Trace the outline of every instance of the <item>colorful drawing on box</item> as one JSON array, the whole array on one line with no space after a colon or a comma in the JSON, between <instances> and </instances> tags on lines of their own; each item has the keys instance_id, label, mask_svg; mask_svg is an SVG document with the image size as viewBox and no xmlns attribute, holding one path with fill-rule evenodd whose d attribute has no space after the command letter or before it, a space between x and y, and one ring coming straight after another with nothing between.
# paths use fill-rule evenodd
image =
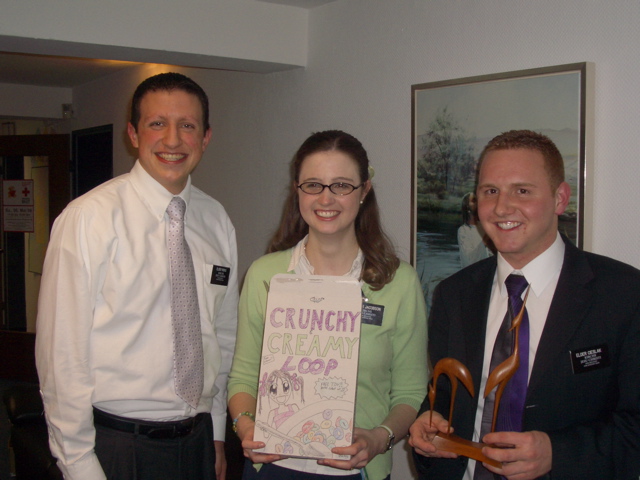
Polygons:
<instances>
[{"instance_id":1,"label":"colorful drawing on box","mask_svg":"<svg viewBox=\"0 0 640 480\"><path fill-rule=\"evenodd\" d=\"M352 443L362 300L359 283L353 279L345 280L341 277L278 275L272 280L269 290L262 351L255 439L266 443L262 452L298 457L346 459L350 457L331 453L332 448L347 446Z\"/></svg>"},{"instance_id":2,"label":"colorful drawing on box","mask_svg":"<svg viewBox=\"0 0 640 480\"><path fill-rule=\"evenodd\" d=\"M268 421L268 425L277 429L285 420L300 410L299 406L294 401L294 391L299 391L301 402L304 403L304 380L296 374L291 374L282 370L275 370L265 379L261 380L260 393L260 402L262 402L263 391L268 395L269 403L273 407L269 412ZM264 377L267 377L265 372Z\"/></svg>"},{"instance_id":3,"label":"colorful drawing on box","mask_svg":"<svg viewBox=\"0 0 640 480\"><path fill-rule=\"evenodd\" d=\"M353 427L353 417L348 409L353 407L349 402L333 402L334 409L324 408L319 405L313 405L297 412L286 420L277 430L261 421L256 422L257 429L261 430L267 439L268 447L276 453L285 455L321 458L349 458L332 454L331 449L337 446L347 446L351 444Z\"/></svg>"}]
</instances>

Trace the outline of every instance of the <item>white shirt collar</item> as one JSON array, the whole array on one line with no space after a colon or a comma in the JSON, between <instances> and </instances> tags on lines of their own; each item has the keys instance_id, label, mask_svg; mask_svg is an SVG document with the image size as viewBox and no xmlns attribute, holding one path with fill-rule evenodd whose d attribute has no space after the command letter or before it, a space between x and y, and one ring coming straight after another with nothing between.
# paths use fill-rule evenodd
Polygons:
<instances>
[{"instance_id":1,"label":"white shirt collar","mask_svg":"<svg viewBox=\"0 0 640 480\"><path fill-rule=\"evenodd\" d=\"M530 285L532 290L536 297L540 297L542 293L556 273L560 271L563 264L565 248L564 242L559 232L558 232L554 243L545 251L519 270L514 269L503 257L499 252L497 258L497 278L500 289L500 293L503 297L507 295L507 291L504 282L508 275L514 273L524 275Z\"/></svg>"},{"instance_id":2,"label":"white shirt collar","mask_svg":"<svg viewBox=\"0 0 640 480\"><path fill-rule=\"evenodd\" d=\"M294 247L288 270L289 271L293 271L299 275L314 275L314 268L310 263L305 253L305 249L308 238L308 234ZM348 276L360 280L364 260L364 256L360 248L358 249L358 253L352 264L351 269L343 276Z\"/></svg>"},{"instance_id":3,"label":"white shirt collar","mask_svg":"<svg viewBox=\"0 0 640 480\"><path fill-rule=\"evenodd\" d=\"M155 217L161 220L163 219L167 208L171 200L175 195L170 192L152 177L137 160L134 165L130 173L133 185L137 190L142 201L148 207ZM184 199L188 207L191 190L191 179L189 175L184 190L177 195Z\"/></svg>"}]
</instances>

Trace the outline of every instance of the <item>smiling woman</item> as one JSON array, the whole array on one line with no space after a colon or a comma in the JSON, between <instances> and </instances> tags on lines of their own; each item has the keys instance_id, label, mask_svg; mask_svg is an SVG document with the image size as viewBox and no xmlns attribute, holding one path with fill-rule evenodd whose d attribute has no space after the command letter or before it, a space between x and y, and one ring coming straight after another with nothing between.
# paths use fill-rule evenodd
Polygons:
<instances>
[{"instance_id":1,"label":"smiling woman","mask_svg":"<svg viewBox=\"0 0 640 480\"><path fill-rule=\"evenodd\" d=\"M308 226L309 235L306 247L307 256L311 259L319 255L318 250L327 246L321 246L322 242L329 242L335 252L348 252L349 256L357 247L355 228L355 219L364 200L371 187L369 179L362 183L356 163L346 154L337 151L316 152L306 158L301 167L299 177L300 185L318 185L322 187L318 193L310 193L304 188L299 189L298 197L300 213ZM315 273L333 275L343 274L349 269L336 263L326 264L320 261ZM350 185L342 188L350 193L337 194L330 188L324 188L324 184L331 185ZM365 185L361 190L355 191L352 185ZM330 236L321 240L320 236Z\"/></svg>"},{"instance_id":2,"label":"smiling woman","mask_svg":"<svg viewBox=\"0 0 640 480\"><path fill-rule=\"evenodd\" d=\"M243 478L264 480L323 479L332 478L382 480L387 478L391 470L391 456L388 452L395 440L404 437L426 392L426 318L424 300L415 270L399 260L381 227L376 197L371 181L368 155L360 142L348 133L333 130L312 134L297 151L291 164L290 188L279 227L268 248L269 253L253 263L247 274L240 299L236 351L229 382L229 408L247 458ZM279 455L257 453L266 443L254 440L256 402L264 320L290 326L288 332L267 338L267 347L281 351L306 353L307 357L292 366L301 375L307 372L330 375L344 356L349 356L352 347L346 338L324 344L310 332L311 327L329 329L350 324L345 315L324 312L324 318L313 313L278 311L276 316L267 313L267 287L274 275L285 272L306 275L329 275L351 277L360 280L361 290L356 287L352 301L371 312L371 321L362 323L360 336L355 425L352 445L331 448L331 454L319 460L284 458ZM336 358L325 363L315 356L328 351L340 352ZM359 309L350 316L363 315Z\"/></svg>"}]
</instances>

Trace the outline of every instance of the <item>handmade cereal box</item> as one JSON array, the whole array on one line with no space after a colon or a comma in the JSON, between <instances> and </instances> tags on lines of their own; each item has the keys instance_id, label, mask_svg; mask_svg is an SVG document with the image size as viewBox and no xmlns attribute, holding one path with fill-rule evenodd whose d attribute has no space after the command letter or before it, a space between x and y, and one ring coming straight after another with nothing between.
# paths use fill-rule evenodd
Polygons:
<instances>
[{"instance_id":1,"label":"handmade cereal box","mask_svg":"<svg viewBox=\"0 0 640 480\"><path fill-rule=\"evenodd\" d=\"M254 439L266 443L263 453L275 453L292 457L345 459L350 457L331 453L331 448L351 445L352 441L358 362L362 300L360 284L356 279L345 277L278 274L270 281L265 321L259 382L258 401Z\"/></svg>"}]
</instances>

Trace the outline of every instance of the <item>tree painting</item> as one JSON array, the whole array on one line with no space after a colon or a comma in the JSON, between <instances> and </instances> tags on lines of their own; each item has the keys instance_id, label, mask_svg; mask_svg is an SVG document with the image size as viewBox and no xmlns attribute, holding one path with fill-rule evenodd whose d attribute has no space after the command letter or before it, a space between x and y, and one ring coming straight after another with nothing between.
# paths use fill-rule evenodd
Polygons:
<instances>
[{"instance_id":1,"label":"tree painting","mask_svg":"<svg viewBox=\"0 0 640 480\"><path fill-rule=\"evenodd\" d=\"M460 189L473 180L475 165L473 140L445 106L439 111L426 132L418 138L417 157L418 194L433 195L440 199L446 198L449 194L460 194Z\"/></svg>"},{"instance_id":2,"label":"tree painting","mask_svg":"<svg viewBox=\"0 0 640 480\"><path fill-rule=\"evenodd\" d=\"M527 129L539 132L551 138L558 147L564 159L566 179L573 191L567 211L560 217L560 231L581 247L582 243L582 219L586 155L584 147L585 130L590 131L592 119L584 117L585 91L583 82L588 64L584 63L435 82L412 86L413 100L413 174L415 178L413 195L415 212L412 228L415 236L414 264L420 277L428 307L435 287L440 281L463 267L466 262L470 236L462 226L467 226L472 194L475 190L475 170L478 157L487 142L500 133L514 129ZM480 226L474 225L471 229L482 235Z\"/></svg>"}]
</instances>

